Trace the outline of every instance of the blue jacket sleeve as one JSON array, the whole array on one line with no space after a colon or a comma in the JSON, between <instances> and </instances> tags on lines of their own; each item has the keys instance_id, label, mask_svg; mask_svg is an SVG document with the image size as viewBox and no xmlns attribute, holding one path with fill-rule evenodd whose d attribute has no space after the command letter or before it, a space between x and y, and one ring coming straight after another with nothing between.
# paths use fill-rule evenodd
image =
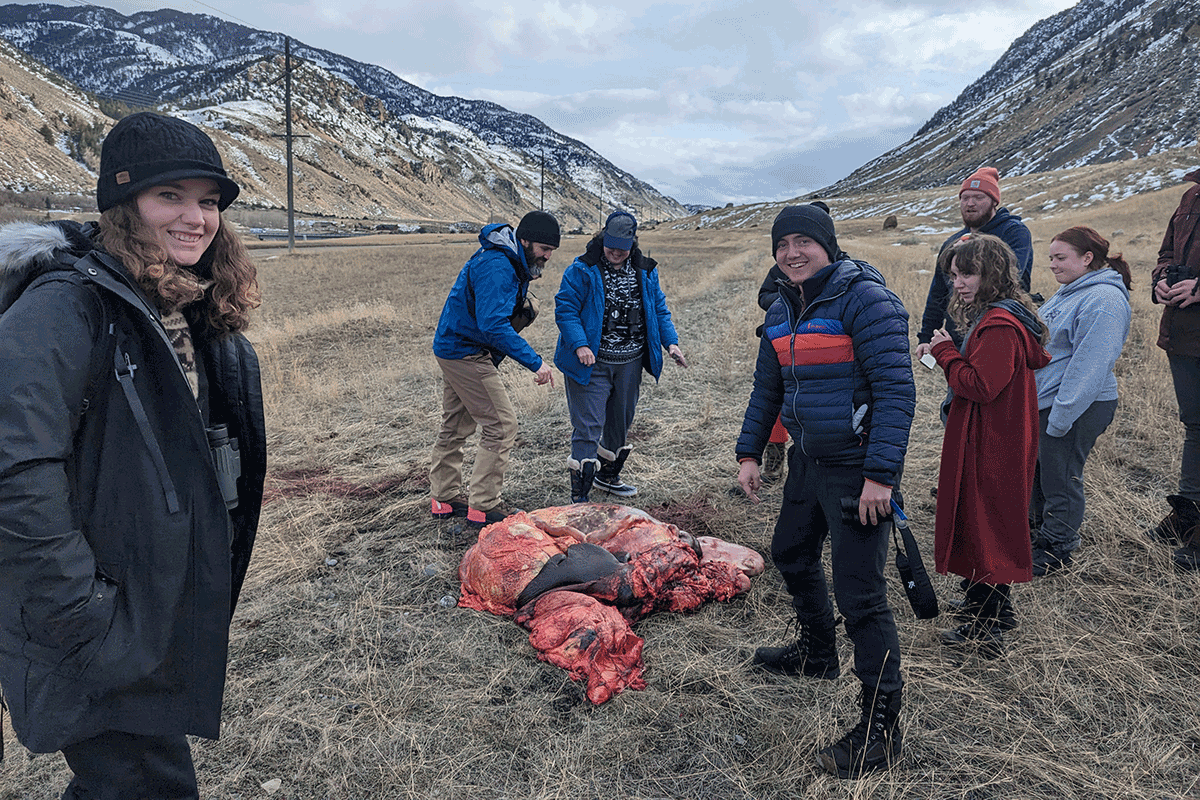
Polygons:
<instances>
[{"instance_id":1,"label":"blue jacket sleeve","mask_svg":"<svg viewBox=\"0 0 1200 800\"><path fill-rule=\"evenodd\" d=\"M471 264L469 278L474 294L475 322L484 340L483 344L515 359L529 370L535 372L542 366L542 359L524 339L513 328L510 318L514 310L519 290L519 283L506 256L499 256L504 262L498 267L495 259L480 259Z\"/></svg>"},{"instance_id":2,"label":"blue jacket sleeve","mask_svg":"<svg viewBox=\"0 0 1200 800\"><path fill-rule=\"evenodd\" d=\"M1031 274L1033 258L1032 238L1029 229L1019 221L1014 224L1007 226L1003 239L1013 250L1017 258L1021 283L1024 289L1028 292L1031 286Z\"/></svg>"},{"instance_id":3,"label":"blue jacket sleeve","mask_svg":"<svg viewBox=\"0 0 1200 800\"><path fill-rule=\"evenodd\" d=\"M659 342L653 343L664 349L674 344L678 344L678 335L673 323L671 314L667 306L665 295L660 286L657 270L650 272L648 284L652 297L645 298L647 305L647 311L654 314L658 320Z\"/></svg>"},{"instance_id":4,"label":"blue jacket sleeve","mask_svg":"<svg viewBox=\"0 0 1200 800\"><path fill-rule=\"evenodd\" d=\"M908 340L907 313L898 298L884 287L870 284L857 284L861 289L853 294L848 306L846 328L852 339L856 359L860 362L870 389L870 407L867 450L863 466L863 477L887 486L895 486L904 461L915 408L915 388Z\"/></svg>"}]
</instances>

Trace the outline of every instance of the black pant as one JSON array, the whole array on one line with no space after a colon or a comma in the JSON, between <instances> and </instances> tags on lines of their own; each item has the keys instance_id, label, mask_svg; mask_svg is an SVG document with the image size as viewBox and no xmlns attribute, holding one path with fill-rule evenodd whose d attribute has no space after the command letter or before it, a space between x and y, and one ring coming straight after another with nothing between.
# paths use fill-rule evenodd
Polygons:
<instances>
[{"instance_id":1,"label":"black pant","mask_svg":"<svg viewBox=\"0 0 1200 800\"><path fill-rule=\"evenodd\" d=\"M189 745L184 735L166 736L147 736L111 731L63 748L62 752L74 775L61 800L198 800L198 789Z\"/></svg>"},{"instance_id":2,"label":"black pant","mask_svg":"<svg viewBox=\"0 0 1200 800\"><path fill-rule=\"evenodd\" d=\"M806 458L794 444L789 453L789 472L772 543L773 560L785 580L800 622L821 629L833 628L834 616L822 563L823 543L828 537L831 547L833 587L839 611L844 616L846 631L854 645L855 672L864 684L888 693L901 687L899 639L894 619L887 602L887 583L884 571L889 545L890 518L870 527L843 520L839 501L844 497L858 499L863 486L862 467L825 466Z\"/></svg>"}]
</instances>

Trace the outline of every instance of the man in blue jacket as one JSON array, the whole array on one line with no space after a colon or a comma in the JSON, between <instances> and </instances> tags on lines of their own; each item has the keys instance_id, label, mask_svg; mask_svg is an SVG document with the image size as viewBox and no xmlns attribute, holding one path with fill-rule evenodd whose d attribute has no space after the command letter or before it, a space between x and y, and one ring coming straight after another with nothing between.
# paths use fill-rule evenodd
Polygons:
<instances>
[{"instance_id":1,"label":"man in blue jacket","mask_svg":"<svg viewBox=\"0 0 1200 800\"><path fill-rule=\"evenodd\" d=\"M528 293L529 283L541 277L543 267L561 241L557 219L545 211L532 211L524 216L515 231L509 223L486 225L479 235L480 247L463 267L446 300L433 340L433 351L444 376L443 423L433 449L430 476L433 517L466 516L468 524L477 528L501 520L513 511L500 501L503 477L518 430L516 414L496 367L508 355L534 373L537 385L553 384L552 370L517 331L521 319L531 321L534 313ZM463 494L462 479L463 447L478 425L483 427L467 496Z\"/></svg>"},{"instance_id":2,"label":"man in blue jacket","mask_svg":"<svg viewBox=\"0 0 1200 800\"><path fill-rule=\"evenodd\" d=\"M908 347L907 311L873 267L841 253L830 216L808 205L783 208L772 226L774 257L785 278L779 281L779 296L766 313L751 395L736 450L741 488L757 503L762 452L778 415L793 438L782 505L772 541L772 557L791 595L799 632L798 640L784 646L758 648L754 664L777 674L832 679L841 674L836 645L836 623L822 564L823 541L831 540L833 591L854 649L855 672L862 684L860 722L842 738L817 753L822 768L845 779L892 765L901 755L902 736L898 723L902 685L898 634L887 600L887 583L883 572L888 550L892 491L899 482L915 405L915 393Z\"/></svg>"},{"instance_id":3,"label":"man in blue jacket","mask_svg":"<svg viewBox=\"0 0 1200 800\"><path fill-rule=\"evenodd\" d=\"M959 195L960 209L964 227L945 240L939 251L940 253L969 233L982 233L997 236L1012 248L1017 257L1021 283L1026 292L1030 290L1033 253L1031 233L1019 217L1000 206L1001 195L998 171L991 167L982 167L962 182ZM946 275L935 268L922 317L922 326L917 338L916 358L921 358L930 351L930 341L936 329L945 328L957 346L961 344L963 332L959 332L947 313L951 287ZM1039 294L1033 299L1040 303L1042 298Z\"/></svg>"}]
</instances>

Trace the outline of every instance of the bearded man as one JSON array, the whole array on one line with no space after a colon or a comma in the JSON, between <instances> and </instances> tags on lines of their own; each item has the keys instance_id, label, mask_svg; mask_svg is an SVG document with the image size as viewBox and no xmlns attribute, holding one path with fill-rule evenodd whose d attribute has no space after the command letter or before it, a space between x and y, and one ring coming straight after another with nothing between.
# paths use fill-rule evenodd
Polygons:
<instances>
[{"instance_id":1,"label":"bearded man","mask_svg":"<svg viewBox=\"0 0 1200 800\"><path fill-rule=\"evenodd\" d=\"M991 167L982 167L961 183L959 197L960 211L964 226L945 241L939 250L939 254L968 234L981 233L997 236L1013 250L1017 258L1021 283L1025 290L1029 292L1033 254L1031 233L1019 217L1000 206L1001 196L998 171ZM963 332L958 330L947 313L950 296L950 284L944 272L934 269L917 339L916 357L921 358L931 350L930 341L936 329L945 328L957 346L961 344ZM1041 296L1037 295L1034 302L1041 302Z\"/></svg>"},{"instance_id":2,"label":"bearded man","mask_svg":"<svg viewBox=\"0 0 1200 800\"><path fill-rule=\"evenodd\" d=\"M544 265L561 242L558 220L545 211L532 211L524 216L515 231L507 222L485 226L479 234L480 247L464 265L446 300L433 340L433 351L444 378L443 422L433 449L430 476L433 517L441 519L466 515L469 526L482 527L514 513L500 500L504 475L518 429L517 415L497 370L500 363L508 355L535 374L536 385L553 384L552 369L518 332L537 314L528 293L529 283L541 277ZM467 494L463 492L463 446L479 425L483 428Z\"/></svg>"}]
</instances>

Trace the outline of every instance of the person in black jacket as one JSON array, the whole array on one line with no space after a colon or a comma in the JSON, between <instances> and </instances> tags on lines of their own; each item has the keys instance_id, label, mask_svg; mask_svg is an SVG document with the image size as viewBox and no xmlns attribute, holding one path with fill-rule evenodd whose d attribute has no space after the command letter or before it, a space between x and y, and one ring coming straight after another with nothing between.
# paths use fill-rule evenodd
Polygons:
<instances>
[{"instance_id":1,"label":"person in black jacket","mask_svg":"<svg viewBox=\"0 0 1200 800\"><path fill-rule=\"evenodd\" d=\"M20 224L0 230L0 526L0 682L18 739L32 752L61 751L74 774L63 798L198 798L197 782L186 734L217 738L225 677L229 623L244 578L259 518L265 469L265 438L258 361L242 332L259 300L254 268L238 238L222 223L221 213L239 194L209 136L186 121L140 112L120 120L103 142L97 196L101 219L85 226Z\"/></svg>"},{"instance_id":2,"label":"person in black jacket","mask_svg":"<svg viewBox=\"0 0 1200 800\"><path fill-rule=\"evenodd\" d=\"M1000 205L1001 195L998 170L991 167L982 167L962 182L959 197L960 210L964 227L946 239L939 250L939 255L970 233L982 233L997 236L1013 250L1017 258L1020 283L1026 292L1030 291L1033 253L1031 233L1019 217ZM918 359L929 353L934 332L939 329L946 330L956 345L961 345L963 333L955 325L948 312L951 295L951 284L942 270L934 269L922 317L922 325L917 337L918 344L915 354ZM1042 302L1042 295L1031 295L1036 303Z\"/></svg>"}]
</instances>

